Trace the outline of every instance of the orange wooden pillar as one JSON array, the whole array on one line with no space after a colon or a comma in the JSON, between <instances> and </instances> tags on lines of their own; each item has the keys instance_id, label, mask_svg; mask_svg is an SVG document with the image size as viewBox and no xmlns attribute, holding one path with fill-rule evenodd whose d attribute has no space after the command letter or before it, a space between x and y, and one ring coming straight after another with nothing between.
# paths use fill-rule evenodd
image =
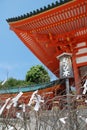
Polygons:
<instances>
[{"instance_id":1,"label":"orange wooden pillar","mask_svg":"<svg viewBox=\"0 0 87 130\"><path fill-rule=\"evenodd\" d=\"M73 53L72 58L73 69L74 77L75 84L76 90L76 94L80 94L80 81L78 68L76 62L76 58L75 53Z\"/></svg>"}]
</instances>

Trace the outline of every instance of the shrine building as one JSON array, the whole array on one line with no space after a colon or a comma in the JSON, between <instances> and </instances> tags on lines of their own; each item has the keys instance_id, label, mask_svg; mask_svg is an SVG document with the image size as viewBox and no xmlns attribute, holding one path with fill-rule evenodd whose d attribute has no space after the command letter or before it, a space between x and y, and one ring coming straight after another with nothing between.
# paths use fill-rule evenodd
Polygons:
<instances>
[{"instance_id":1,"label":"shrine building","mask_svg":"<svg viewBox=\"0 0 87 130\"><path fill-rule=\"evenodd\" d=\"M68 65L72 66L70 72L66 69L66 73L63 73L64 78L67 78L67 76L74 81L74 84L78 93L81 86L81 82L84 77L86 78L87 76L87 0L60 0L60 2L56 1L56 2L33 11L23 15L7 19L8 25L9 23L10 28L29 49L52 73L59 78L61 78L60 75L60 71L68 68L69 69ZM62 64L59 64L63 61L60 61L63 56L67 57L65 58L67 59L63 59L64 65L64 68L61 68ZM68 59L67 61L68 55L70 59L71 57L71 62L68 63ZM70 75L71 70L73 74Z\"/></svg>"}]
</instances>

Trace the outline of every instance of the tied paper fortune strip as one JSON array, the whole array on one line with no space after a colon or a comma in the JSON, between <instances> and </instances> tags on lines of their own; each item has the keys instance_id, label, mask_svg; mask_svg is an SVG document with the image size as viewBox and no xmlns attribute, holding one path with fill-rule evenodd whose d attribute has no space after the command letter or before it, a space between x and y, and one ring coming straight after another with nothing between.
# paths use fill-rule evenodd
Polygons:
<instances>
[{"instance_id":1,"label":"tied paper fortune strip","mask_svg":"<svg viewBox=\"0 0 87 130\"><path fill-rule=\"evenodd\" d=\"M64 120L68 118L66 117L58 119L64 124L67 122Z\"/></svg>"},{"instance_id":2,"label":"tied paper fortune strip","mask_svg":"<svg viewBox=\"0 0 87 130\"><path fill-rule=\"evenodd\" d=\"M8 129L9 130L14 130L14 127L13 126L9 126Z\"/></svg>"},{"instance_id":3,"label":"tied paper fortune strip","mask_svg":"<svg viewBox=\"0 0 87 130\"><path fill-rule=\"evenodd\" d=\"M29 107L32 103L35 96L36 93L37 95L38 91L37 89L35 92L34 91L29 101L28 105Z\"/></svg>"},{"instance_id":4,"label":"tied paper fortune strip","mask_svg":"<svg viewBox=\"0 0 87 130\"><path fill-rule=\"evenodd\" d=\"M20 92L17 96L13 98L9 104L8 104L6 108L8 109L12 108L11 107L13 103L14 108L15 106L16 108L17 102L22 95L24 93Z\"/></svg>"},{"instance_id":5,"label":"tied paper fortune strip","mask_svg":"<svg viewBox=\"0 0 87 130\"><path fill-rule=\"evenodd\" d=\"M7 79L7 78L0 84L3 85L6 83Z\"/></svg>"},{"instance_id":6,"label":"tied paper fortune strip","mask_svg":"<svg viewBox=\"0 0 87 130\"><path fill-rule=\"evenodd\" d=\"M16 117L22 120L24 119L22 118L20 113L18 111L16 114Z\"/></svg>"},{"instance_id":7,"label":"tied paper fortune strip","mask_svg":"<svg viewBox=\"0 0 87 130\"><path fill-rule=\"evenodd\" d=\"M83 86L84 90L83 89L83 94L86 94L87 90L87 78Z\"/></svg>"},{"instance_id":8,"label":"tied paper fortune strip","mask_svg":"<svg viewBox=\"0 0 87 130\"><path fill-rule=\"evenodd\" d=\"M0 116L4 110L10 99L9 97L7 100L6 98L5 104L1 107L0 112Z\"/></svg>"},{"instance_id":9,"label":"tied paper fortune strip","mask_svg":"<svg viewBox=\"0 0 87 130\"><path fill-rule=\"evenodd\" d=\"M40 107L40 103L45 101L43 100L42 100L40 95L36 94L38 93L38 89L37 91L35 91L32 95L28 104L28 106L32 106L30 105L34 102L33 101L36 103L34 107L34 110L37 111L38 111Z\"/></svg>"},{"instance_id":10,"label":"tied paper fortune strip","mask_svg":"<svg viewBox=\"0 0 87 130\"><path fill-rule=\"evenodd\" d=\"M87 118L80 116L78 117L80 118L84 121L85 121L86 124L87 122Z\"/></svg>"}]
</instances>

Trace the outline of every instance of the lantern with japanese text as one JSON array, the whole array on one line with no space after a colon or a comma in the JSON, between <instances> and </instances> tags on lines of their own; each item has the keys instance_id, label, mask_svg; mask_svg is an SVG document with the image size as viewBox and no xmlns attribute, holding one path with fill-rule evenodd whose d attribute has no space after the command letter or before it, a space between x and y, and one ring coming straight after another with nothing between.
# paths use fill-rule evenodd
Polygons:
<instances>
[{"instance_id":1,"label":"lantern with japanese text","mask_svg":"<svg viewBox=\"0 0 87 130\"><path fill-rule=\"evenodd\" d=\"M60 77L61 79L68 78L72 78L73 76L73 72L71 58L71 54L67 53L64 53L60 55L56 58L59 58L60 62Z\"/></svg>"}]
</instances>

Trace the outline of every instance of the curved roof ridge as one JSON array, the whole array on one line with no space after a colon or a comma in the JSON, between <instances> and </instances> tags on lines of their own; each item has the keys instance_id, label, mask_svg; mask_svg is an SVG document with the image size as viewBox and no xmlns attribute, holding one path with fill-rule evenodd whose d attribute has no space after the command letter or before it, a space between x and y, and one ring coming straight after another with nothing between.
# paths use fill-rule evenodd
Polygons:
<instances>
[{"instance_id":1,"label":"curved roof ridge","mask_svg":"<svg viewBox=\"0 0 87 130\"><path fill-rule=\"evenodd\" d=\"M44 6L42 9L42 7L39 9L33 10L33 11L20 16L6 19L7 22L12 22L24 19L38 14L41 13L45 12L46 11L54 8L64 4L73 0L60 0L60 2L56 1L55 3L48 4L48 6Z\"/></svg>"}]
</instances>

